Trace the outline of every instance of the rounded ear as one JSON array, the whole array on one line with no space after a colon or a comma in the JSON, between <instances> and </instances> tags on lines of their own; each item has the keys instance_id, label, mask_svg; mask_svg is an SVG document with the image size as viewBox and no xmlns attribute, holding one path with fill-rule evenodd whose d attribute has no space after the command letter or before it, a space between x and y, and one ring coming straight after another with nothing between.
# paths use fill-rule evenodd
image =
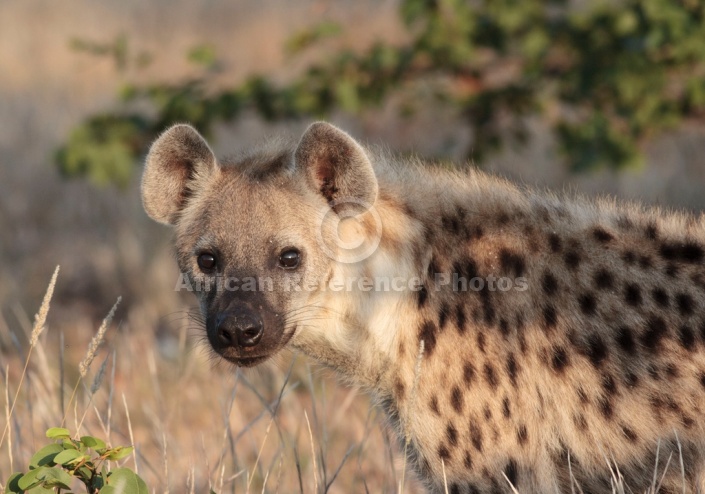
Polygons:
<instances>
[{"instance_id":1,"label":"rounded ear","mask_svg":"<svg viewBox=\"0 0 705 494\"><path fill-rule=\"evenodd\" d=\"M325 122L316 122L309 126L302 136L295 152L295 166L304 174L310 186L324 197L333 208L339 207L344 203L354 203L366 210L375 202L378 191L378 183L372 166L363 148L351 136L334 126Z\"/></svg>"},{"instance_id":2,"label":"rounded ear","mask_svg":"<svg viewBox=\"0 0 705 494\"><path fill-rule=\"evenodd\" d=\"M141 192L144 209L151 218L161 223L174 225L189 196L198 189L200 183L217 169L217 162L214 154L203 137L191 125L177 124L165 131L152 145L148 153L142 179Z\"/></svg>"}]
</instances>

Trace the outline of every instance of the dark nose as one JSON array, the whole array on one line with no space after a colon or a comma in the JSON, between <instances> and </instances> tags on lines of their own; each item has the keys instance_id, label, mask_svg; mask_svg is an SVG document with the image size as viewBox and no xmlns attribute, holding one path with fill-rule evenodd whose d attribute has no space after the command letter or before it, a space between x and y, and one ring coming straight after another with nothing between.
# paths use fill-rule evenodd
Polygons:
<instances>
[{"instance_id":1,"label":"dark nose","mask_svg":"<svg viewBox=\"0 0 705 494\"><path fill-rule=\"evenodd\" d=\"M218 315L216 323L217 338L221 345L225 347L237 346L244 347L251 347L256 345L260 340L263 334L263 325L261 319L257 316L249 312L239 313L226 312Z\"/></svg>"}]
</instances>

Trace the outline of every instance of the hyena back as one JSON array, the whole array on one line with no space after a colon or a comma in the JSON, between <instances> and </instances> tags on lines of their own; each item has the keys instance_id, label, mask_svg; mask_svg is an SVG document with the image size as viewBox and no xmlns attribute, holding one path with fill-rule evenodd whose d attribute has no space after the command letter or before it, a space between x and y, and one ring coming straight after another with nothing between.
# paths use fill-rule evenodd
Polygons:
<instances>
[{"instance_id":1,"label":"hyena back","mask_svg":"<svg viewBox=\"0 0 705 494\"><path fill-rule=\"evenodd\" d=\"M419 478L431 492L469 493L482 492L610 492L616 479L636 493L661 485L661 492L705 492L705 227L703 219L630 205L537 193L476 171L454 172L397 160L362 147L346 133L326 123L315 123L294 144L276 143L229 161L217 161L205 140L189 125L173 126L154 143L148 156L142 186L144 207L152 219L175 226L179 269L196 285L210 345L221 357L241 366L254 366L290 346L335 369L350 382L364 388L384 407ZM239 281L256 279L256 289L246 289Z\"/></svg>"}]
</instances>

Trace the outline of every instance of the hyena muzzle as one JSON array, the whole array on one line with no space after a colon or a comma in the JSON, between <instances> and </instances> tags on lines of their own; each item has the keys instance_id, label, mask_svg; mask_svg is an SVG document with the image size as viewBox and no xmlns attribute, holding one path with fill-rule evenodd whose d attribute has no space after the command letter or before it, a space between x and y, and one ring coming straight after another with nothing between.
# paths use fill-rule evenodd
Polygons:
<instances>
[{"instance_id":1,"label":"hyena muzzle","mask_svg":"<svg viewBox=\"0 0 705 494\"><path fill-rule=\"evenodd\" d=\"M347 134L327 123L314 123L295 144L280 140L229 160L218 161L204 139L189 125L172 126L154 143L147 158L142 187L144 207L152 219L175 227L178 264L190 287L195 287L212 347L221 357L241 366L257 365L290 346L337 370L347 380L367 390L386 411L420 480L433 492L467 493L486 492L611 492L617 484L627 492L705 492L705 222L703 218L599 200L539 193L472 170L454 171L401 160L361 146Z\"/></svg>"}]
</instances>

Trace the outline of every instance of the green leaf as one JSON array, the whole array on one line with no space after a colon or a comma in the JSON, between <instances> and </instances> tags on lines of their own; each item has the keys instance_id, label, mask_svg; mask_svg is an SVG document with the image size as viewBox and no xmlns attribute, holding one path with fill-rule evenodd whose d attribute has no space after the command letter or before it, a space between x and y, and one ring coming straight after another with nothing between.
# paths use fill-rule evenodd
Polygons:
<instances>
[{"instance_id":1,"label":"green leaf","mask_svg":"<svg viewBox=\"0 0 705 494\"><path fill-rule=\"evenodd\" d=\"M106 452L106 458L113 461L122 459L130 455L134 448L132 447L126 447L120 446L107 451Z\"/></svg>"},{"instance_id":2,"label":"green leaf","mask_svg":"<svg viewBox=\"0 0 705 494\"><path fill-rule=\"evenodd\" d=\"M98 438L91 436L82 436L81 441L84 445L94 450L98 450L105 449L106 445L104 441Z\"/></svg>"},{"instance_id":3,"label":"green leaf","mask_svg":"<svg viewBox=\"0 0 705 494\"><path fill-rule=\"evenodd\" d=\"M56 455L54 459L54 463L61 465L66 465L72 463L77 463L79 459L87 458L88 460L89 456L81 454L80 452L74 449L67 449Z\"/></svg>"},{"instance_id":4,"label":"green leaf","mask_svg":"<svg viewBox=\"0 0 705 494\"><path fill-rule=\"evenodd\" d=\"M19 480L21 479L23 475L20 471L11 475L8 480L6 487L8 494L20 494L24 491L18 485Z\"/></svg>"},{"instance_id":5,"label":"green leaf","mask_svg":"<svg viewBox=\"0 0 705 494\"><path fill-rule=\"evenodd\" d=\"M63 439L61 443L64 449L70 449L77 450L79 449L75 441L71 439Z\"/></svg>"},{"instance_id":6,"label":"green leaf","mask_svg":"<svg viewBox=\"0 0 705 494\"><path fill-rule=\"evenodd\" d=\"M30 468L36 469L36 468L47 465L53 466L54 462L53 461L56 455L64 450L62 445L54 443L55 444L50 444L44 447L34 454L30 460Z\"/></svg>"},{"instance_id":7,"label":"green leaf","mask_svg":"<svg viewBox=\"0 0 705 494\"><path fill-rule=\"evenodd\" d=\"M70 439L70 433L68 429L64 428L56 427L52 427L46 431L46 437L53 439Z\"/></svg>"},{"instance_id":8,"label":"green leaf","mask_svg":"<svg viewBox=\"0 0 705 494\"><path fill-rule=\"evenodd\" d=\"M146 484L138 475L128 468L118 468L109 473L107 481L108 485L100 490L101 493L128 494L149 494L149 492ZM107 486L113 487L115 490L105 490Z\"/></svg>"},{"instance_id":9,"label":"green leaf","mask_svg":"<svg viewBox=\"0 0 705 494\"><path fill-rule=\"evenodd\" d=\"M71 489L72 477L64 470L59 467L54 467L45 470L42 476L45 486L50 487L58 487L62 489Z\"/></svg>"},{"instance_id":10,"label":"green leaf","mask_svg":"<svg viewBox=\"0 0 705 494\"><path fill-rule=\"evenodd\" d=\"M39 467L32 470L25 474L19 479L17 483L18 487L22 490L27 490L38 485L42 482L43 478L43 473L50 468L46 467Z\"/></svg>"}]
</instances>

